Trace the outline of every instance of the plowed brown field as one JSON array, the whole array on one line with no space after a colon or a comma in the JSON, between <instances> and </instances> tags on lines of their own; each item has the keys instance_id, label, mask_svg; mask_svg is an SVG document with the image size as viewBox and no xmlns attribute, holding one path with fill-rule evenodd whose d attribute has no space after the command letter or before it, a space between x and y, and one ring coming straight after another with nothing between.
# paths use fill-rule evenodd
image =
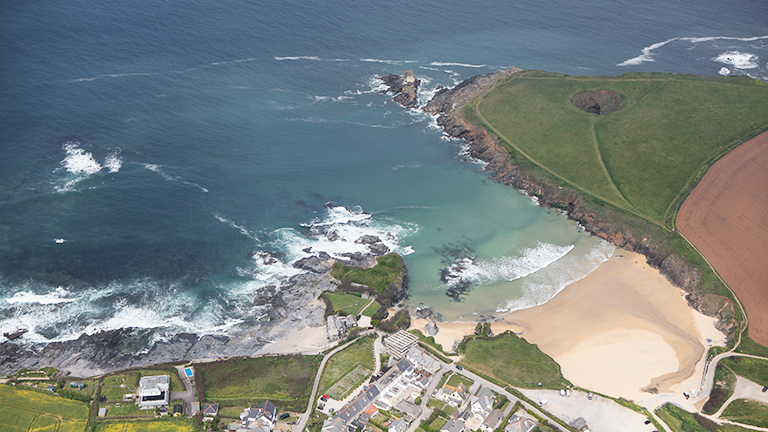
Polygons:
<instances>
[{"instance_id":1,"label":"plowed brown field","mask_svg":"<svg viewBox=\"0 0 768 432\"><path fill-rule=\"evenodd\" d=\"M682 205L677 217L677 229L699 249L738 296L746 308L749 321L749 334L752 339L768 347L768 131L739 146L714 164Z\"/></svg>"}]
</instances>

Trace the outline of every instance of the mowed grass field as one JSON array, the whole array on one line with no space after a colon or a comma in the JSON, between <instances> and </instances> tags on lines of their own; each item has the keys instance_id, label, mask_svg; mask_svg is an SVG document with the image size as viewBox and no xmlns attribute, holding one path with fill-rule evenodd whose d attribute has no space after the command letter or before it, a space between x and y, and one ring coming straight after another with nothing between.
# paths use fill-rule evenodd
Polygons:
<instances>
[{"instance_id":1,"label":"mowed grass field","mask_svg":"<svg viewBox=\"0 0 768 432\"><path fill-rule=\"evenodd\" d=\"M303 410L306 406L322 356L283 355L254 358L239 358L221 361L194 364L195 369L202 377L207 402L219 403L225 406L245 406L252 403L260 403L267 399L271 401L280 409L292 409Z\"/></svg>"},{"instance_id":2,"label":"mowed grass field","mask_svg":"<svg viewBox=\"0 0 768 432\"><path fill-rule=\"evenodd\" d=\"M82 432L86 426L89 410L85 403L63 398L52 394L4 385L0 385L0 430L7 432Z\"/></svg>"},{"instance_id":3,"label":"mowed grass field","mask_svg":"<svg viewBox=\"0 0 768 432\"><path fill-rule=\"evenodd\" d=\"M362 337L356 342L335 355L327 362L319 384L319 394L327 393L335 399L342 399L352 390L356 388L371 376L375 368L373 348L374 337Z\"/></svg>"},{"instance_id":4,"label":"mowed grass field","mask_svg":"<svg viewBox=\"0 0 768 432\"><path fill-rule=\"evenodd\" d=\"M575 188L657 224L673 229L676 211L695 183L715 160L734 147L768 128L768 84L745 77L705 77L672 74L630 73L615 77L570 76L534 71L522 71L500 82L465 108L465 117L490 129L513 155L521 155L534 165ZM599 115L584 112L573 104L573 97L584 90L612 90L621 94L623 109L612 113Z\"/></svg>"}]
</instances>

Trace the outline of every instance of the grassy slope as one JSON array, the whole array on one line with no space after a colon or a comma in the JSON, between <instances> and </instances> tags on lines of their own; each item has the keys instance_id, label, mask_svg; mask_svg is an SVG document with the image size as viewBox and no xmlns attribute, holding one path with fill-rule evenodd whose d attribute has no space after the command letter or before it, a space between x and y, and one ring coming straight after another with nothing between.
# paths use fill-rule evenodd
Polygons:
<instances>
[{"instance_id":1,"label":"grassy slope","mask_svg":"<svg viewBox=\"0 0 768 432\"><path fill-rule=\"evenodd\" d=\"M402 258L396 254L391 254L377 258L377 265L369 269L360 269L353 267L343 265L337 262L333 266L331 274L334 278L341 280L346 277L353 282L359 284L366 285L379 293L381 293L400 276L403 270Z\"/></svg>"},{"instance_id":2,"label":"grassy slope","mask_svg":"<svg viewBox=\"0 0 768 432\"><path fill-rule=\"evenodd\" d=\"M700 423L693 414L671 404L666 404L656 410L656 414L671 428L673 432L746 432L750 430L736 426L725 424L719 426L713 422L703 419Z\"/></svg>"},{"instance_id":3,"label":"grassy slope","mask_svg":"<svg viewBox=\"0 0 768 432\"><path fill-rule=\"evenodd\" d=\"M536 345L531 344L511 333L507 332L493 338L484 338L476 337L467 341L460 350L464 356L461 363L469 369L490 377L500 382L509 384L516 387L533 388L537 387L537 383L541 382L543 387L554 389L561 388L568 383L562 375L559 365L550 357L540 351Z\"/></svg>"},{"instance_id":4,"label":"grassy slope","mask_svg":"<svg viewBox=\"0 0 768 432\"><path fill-rule=\"evenodd\" d=\"M768 428L768 405L756 401L743 399L737 399L730 403L723 413L724 418L737 422L765 428Z\"/></svg>"},{"instance_id":5,"label":"grassy slope","mask_svg":"<svg viewBox=\"0 0 768 432\"><path fill-rule=\"evenodd\" d=\"M742 77L698 77L685 75L632 73L616 77L573 77L527 70L512 76L483 97L477 105L480 115L503 140L561 179L584 192L667 227L672 227L674 213L693 185L690 180L700 175L723 152L768 127L768 84ZM570 101L580 91L606 88L622 93L624 109L601 117L582 112Z\"/></svg>"},{"instance_id":6,"label":"grassy slope","mask_svg":"<svg viewBox=\"0 0 768 432\"><path fill-rule=\"evenodd\" d=\"M721 360L721 363L731 369L736 375L741 376L757 383L763 386L768 386L768 360L764 360L744 357L731 357Z\"/></svg>"},{"instance_id":7,"label":"grassy slope","mask_svg":"<svg viewBox=\"0 0 768 432\"><path fill-rule=\"evenodd\" d=\"M201 374L205 389L206 400L229 406L245 405L251 402L261 402L268 398L282 409L306 407L311 389L321 358L320 356L283 355L254 358L241 358L215 362L194 364L196 371Z\"/></svg>"}]
</instances>

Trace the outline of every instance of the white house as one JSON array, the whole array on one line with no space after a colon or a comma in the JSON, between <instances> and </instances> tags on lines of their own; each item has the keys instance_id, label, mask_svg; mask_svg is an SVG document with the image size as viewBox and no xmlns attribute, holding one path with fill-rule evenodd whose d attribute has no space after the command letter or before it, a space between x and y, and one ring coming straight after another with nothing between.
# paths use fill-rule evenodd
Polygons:
<instances>
[{"instance_id":1,"label":"white house","mask_svg":"<svg viewBox=\"0 0 768 432\"><path fill-rule=\"evenodd\" d=\"M170 393L169 389L170 379L170 375L162 375L158 376L154 376L142 377L139 384L138 397L138 405L140 409L150 409L158 407L168 406Z\"/></svg>"},{"instance_id":2,"label":"white house","mask_svg":"<svg viewBox=\"0 0 768 432\"><path fill-rule=\"evenodd\" d=\"M470 404L472 415L477 419L482 421L488 416L493 408L493 403L495 396L489 388L480 386L474 395L471 396L470 400Z\"/></svg>"},{"instance_id":3,"label":"white house","mask_svg":"<svg viewBox=\"0 0 768 432\"><path fill-rule=\"evenodd\" d=\"M268 432L273 429L277 418L277 410L274 404L268 401L266 401L259 405L246 408L240 415L241 423L240 428L237 429L238 432Z\"/></svg>"},{"instance_id":4,"label":"white house","mask_svg":"<svg viewBox=\"0 0 768 432\"><path fill-rule=\"evenodd\" d=\"M435 398L443 401L454 407L458 408L462 404L466 398L467 392L467 387L462 383L460 383L456 386L446 385L435 394Z\"/></svg>"}]
</instances>

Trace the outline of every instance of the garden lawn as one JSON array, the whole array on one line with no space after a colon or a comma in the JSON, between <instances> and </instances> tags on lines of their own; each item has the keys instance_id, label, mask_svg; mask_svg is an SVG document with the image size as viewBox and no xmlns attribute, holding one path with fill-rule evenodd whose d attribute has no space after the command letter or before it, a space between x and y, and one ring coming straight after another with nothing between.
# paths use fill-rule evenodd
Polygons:
<instances>
[{"instance_id":1,"label":"garden lawn","mask_svg":"<svg viewBox=\"0 0 768 432\"><path fill-rule=\"evenodd\" d=\"M322 356L283 355L254 358L241 358L194 364L195 369L202 379L207 401L228 406L245 406L251 403L260 403L269 398L279 409L294 409L302 411L306 406Z\"/></svg>"},{"instance_id":2,"label":"garden lawn","mask_svg":"<svg viewBox=\"0 0 768 432\"><path fill-rule=\"evenodd\" d=\"M338 280L346 278L355 283L365 285L379 293L383 292L401 275L404 270L404 266L401 255L396 254L389 254L385 256L377 258L377 265L368 269L361 269L348 266L335 262L332 269L331 275Z\"/></svg>"},{"instance_id":3,"label":"garden lawn","mask_svg":"<svg viewBox=\"0 0 768 432\"><path fill-rule=\"evenodd\" d=\"M358 295L346 293L325 293L325 294L331 302L335 314L336 312L342 311L347 315L351 314L356 316L360 313L360 309L368 303L370 299L363 299Z\"/></svg>"},{"instance_id":4,"label":"garden lawn","mask_svg":"<svg viewBox=\"0 0 768 432\"><path fill-rule=\"evenodd\" d=\"M464 356L461 364L471 370L496 380L516 387L533 388L540 382L544 388L557 389L569 384L562 375L560 367L553 359L542 352L536 346L529 343L510 332L506 332L493 338L474 337L461 344L460 351Z\"/></svg>"},{"instance_id":5,"label":"garden lawn","mask_svg":"<svg viewBox=\"0 0 768 432\"><path fill-rule=\"evenodd\" d=\"M345 390L352 390L358 386L373 373L374 368L373 347L374 337L362 337L350 346L333 356L327 363L322 375L319 386L319 390L320 394L326 393L333 388L335 393L330 395L336 399L344 398ZM342 382L346 376L352 374L355 378L345 384L344 388L335 388L335 384ZM366 375L362 375L362 371L365 371Z\"/></svg>"}]
</instances>

